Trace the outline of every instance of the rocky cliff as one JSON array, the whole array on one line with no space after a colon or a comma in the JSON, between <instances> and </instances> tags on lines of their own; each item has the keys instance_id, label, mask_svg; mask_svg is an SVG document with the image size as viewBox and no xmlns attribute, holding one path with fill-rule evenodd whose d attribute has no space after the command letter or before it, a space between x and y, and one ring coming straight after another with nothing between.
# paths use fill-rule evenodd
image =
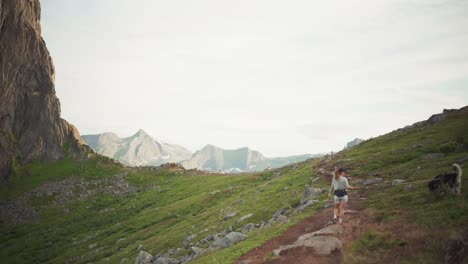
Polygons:
<instances>
[{"instance_id":1,"label":"rocky cliff","mask_svg":"<svg viewBox=\"0 0 468 264\"><path fill-rule=\"evenodd\" d=\"M56 160L68 155L78 157L89 150L83 143L76 128L60 117L60 103L55 93L54 80L55 69L45 43L41 36L40 15L40 5L39 0L0 0L0 124L0 182L8 177L15 165L38 159L45 161Z\"/></svg>"}]
</instances>

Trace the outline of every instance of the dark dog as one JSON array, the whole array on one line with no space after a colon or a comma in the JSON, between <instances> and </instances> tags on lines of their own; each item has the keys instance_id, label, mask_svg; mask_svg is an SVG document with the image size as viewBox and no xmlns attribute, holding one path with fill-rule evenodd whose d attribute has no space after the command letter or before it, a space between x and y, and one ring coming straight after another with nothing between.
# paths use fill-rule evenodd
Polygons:
<instances>
[{"instance_id":1,"label":"dark dog","mask_svg":"<svg viewBox=\"0 0 468 264\"><path fill-rule=\"evenodd\" d=\"M459 195L461 194L461 181L462 171L461 167L457 164L453 164L453 168L455 172L451 173L446 173L437 175L435 178L428 183L428 187L430 191L434 193L443 190L443 188L447 188L448 187L450 191L454 194Z\"/></svg>"}]
</instances>

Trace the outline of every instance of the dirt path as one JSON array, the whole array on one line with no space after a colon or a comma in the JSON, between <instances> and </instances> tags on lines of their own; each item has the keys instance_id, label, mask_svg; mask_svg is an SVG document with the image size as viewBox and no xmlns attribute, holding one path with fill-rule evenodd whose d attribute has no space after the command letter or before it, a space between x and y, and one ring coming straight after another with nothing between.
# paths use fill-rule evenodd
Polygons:
<instances>
[{"instance_id":1,"label":"dirt path","mask_svg":"<svg viewBox=\"0 0 468 264\"><path fill-rule=\"evenodd\" d=\"M237 263L249 264L266 263L295 263L299 264L322 263L342 263L344 254L336 250L328 256L321 256L315 253L312 248L302 247L292 249L282 252L279 257L274 257L271 252L283 245L293 244L299 236L313 232L323 228L331 224L330 221L333 216L333 207L320 210L312 216L307 218L296 225L292 227L283 234L267 242L261 246L250 251L240 257ZM356 193L350 193L350 201L347 207L348 212L345 216L345 221L342 225L342 233L337 236L343 244L343 251L350 247L348 242L357 238L360 234L362 230L360 227L363 221L358 199Z\"/></svg>"}]
</instances>

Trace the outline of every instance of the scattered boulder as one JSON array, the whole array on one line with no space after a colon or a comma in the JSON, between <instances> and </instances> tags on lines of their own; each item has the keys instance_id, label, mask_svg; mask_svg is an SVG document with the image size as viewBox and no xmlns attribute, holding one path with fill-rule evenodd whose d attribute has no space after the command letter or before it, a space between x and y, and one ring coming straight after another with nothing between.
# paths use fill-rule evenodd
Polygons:
<instances>
[{"instance_id":1,"label":"scattered boulder","mask_svg":"<svg viewBox=\"0 0 468 264\"><path fill-rule=\"evenodd\" d=\"M186 248L190 243L191 241L197 237L197 234L193 234L191 235L190 235L184 239L183 244Z\"/></svg>"},{"instance_id":2,"label":"scattered boulder","mask_svg":"<svg viewBox=\"0 0 468 264\"><path fill-rule=\"evenodd\" d=\"M94 249L97 245L97 243L95 243L88 246L89 249Z\"/></svg>"},{"instance_id":3,"label":"scattered boulder","mask_svg":"<svg viewBox=\"0 0 468 264\"><path fill-rule=\"evenodd\" d=\"M407 180L398 179L394 179L392 182L392 186L395 186L405 182Z\"/></svg>"},{"instance_id":4,"label":"scattered boulder","mask_svg":"<svg viewBox=\"0 0 468 264\"><path fill-rule=\"evenodd\" d=\"M280 215L286 215L288 212L289 211L287 207L284 207L280 209L273 214L272 219L276 220Z\"/></svg>"},{"instance_id":5,"label":"scattered boulder","mask_svg":"<svg viewBox=\"0 0 468 264\"><path fill-rule=\"evenodd\" d=\"M276 220L276 221L281 223L284 224L289 222L289 218L283 215L280 215Z\"/></svg>"},{"instance_id":6,"label":"scattered boulder","mask_svg":"<svg viewBox=\"0 0 468 264\"><path fill-rule=\"evenodd\" d=\"M255 229L255 225L252 223L248 223L245 225L244 226L242 230L242 233L248 233L254 230Z\"/></svg>"},{"instance_id":7,"label":"scattered boulder","mask_svg":"<svg viewBox=\"0 0 468 264\"><path fill-rule=\"evenodd\" d=\"M139 255L137 257L135 264L150 264L152 262L153 256L150 254L144 251L140 251Z\"/></svg>"},{"instance_id":8,"label":"scattered boulder","mask_svg":"<svg viewBox=\"0 0 468 264\"><path fill-rule=\"evenodd\" d=\"M227 220L237 215L237 212L227 212L226 214L225 212L224 219L225 220Z\"/></svg>"},{"instance_id":9,"label":"scattered boulder","mask_svg":"<svg viewBox=\"0 0 468 264\"><path fill-rule=\"evenodd\" d=\"M206 250L202 248L196 247L191 247L191 250L193 254L197 256L203 254Z\"/></svg>"},{"instance_id":10,"label":"scattered boulder","mask_svg":"<svg viewBox=\"0 0 468 264\"><path fill-rule=\"evenodd\" d=\"M138 251L142 251L144 249L144 245L140 244L137 249Z\"/></svg>"},{"instance_id":11,"label":"scattered boulder","mask_svg":"<svg viewBox=\"0 0 468 264\"><path fill-rule=\"evenodd\" d=\"M302 199L301 200L301 204L305 204L308 200L311 200L315 198L322 193L323 193L323 190L319 188L309 187L305 187L305 188Z\"/></svg>"},{"instance_id":12,"label":"scattered boulder","mask_svg":"<svg viewBox=\"0 0 468 264\"><path fill-rule=\"evenodd\" d=\"M320 201L317 200L309 200L307 201L303 204L300 205L294 209L293 213L301 212L302 211L306 208Z\"/></svg>"},{"instance_id":13,"label":"scattered boulder","mask_svg":"<svg viewBox=\"0 0 468 264\"><path fill-rule=\"evenodd\" d=\"M383 179L381 178L375 177L377 178L372 178L368 179L363 182L364 185L370 185L379 183L383 182Z\"/></svg>"},{"instance_id":14,"label":"scattered boulder","mask_svg":"<svg viewBox=\"0 0 468 264\"><path fill-rule=\"evenodd\" d=\"M237 232L230 232L230 233L223 237L215 237L215 241L211 244L210 248L222 249L225 248L229 247L247 238L247 235Z\"/></svg>"},{"instance_id":15,"label":"scattered boulder","mask_svg":"<svg viewBox=\"0 0 468 264\"><path fill-rule=\"evenodd\" d=\"M249 218L254 214L251 213L246 215L245 215L238 219L237 222L239 223Z\"/></svg>"}]
</instances>

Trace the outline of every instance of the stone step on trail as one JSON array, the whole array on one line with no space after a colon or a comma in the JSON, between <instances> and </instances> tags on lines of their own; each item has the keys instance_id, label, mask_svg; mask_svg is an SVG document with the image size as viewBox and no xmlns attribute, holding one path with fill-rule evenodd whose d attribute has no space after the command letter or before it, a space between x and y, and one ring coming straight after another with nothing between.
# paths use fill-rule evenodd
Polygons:
<instances>
[{"instance_id":1,"label":"stone step on trail","mask_svg":"<svg viewBox=\"0 0 468 264\"><path fill-rule=\"evenodd\" d=\"M306 247L313 248L316 254L323 256L329 255L336 250L342 251L343 246L341 240L336 237L337 235L341 233L342 229L341 225L334 224L323 228L319 230L300 236L293 244L280 246L278 249L273 250L273 254L277 256L281 256L281 253L293 248L302 247Z\"/></svg>"}]
</instances>

